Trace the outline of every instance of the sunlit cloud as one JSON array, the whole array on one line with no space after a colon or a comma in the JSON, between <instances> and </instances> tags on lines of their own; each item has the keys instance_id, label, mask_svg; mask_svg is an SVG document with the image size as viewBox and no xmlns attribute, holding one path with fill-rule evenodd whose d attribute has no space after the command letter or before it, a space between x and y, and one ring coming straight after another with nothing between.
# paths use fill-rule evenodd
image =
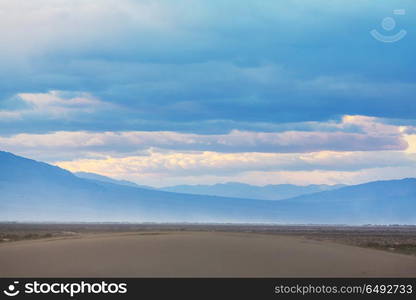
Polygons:
<instances>
[{"instance_id":1,"label":"sunlit cloud","mask_svg":"<svg viewBox=\"0 0 416 300\"><path fill-rule=\"evenodd\" d=\"M236 153L241 152L288 153L302 153L322 151L364 151L405 150L408 146L408 141L404 139L401 127L384 124L375 118L360 116L344 116L340 122L332 122L312 125L327 131L302 131L262 132L232 130L229 134L213 135L192 134L173 132L148 132L144 131L112 132L68 132L64 131L42 134L21 134L5 137L0 137L0 143L4 149L12 151L29 151L33 149L43 149L45 153L53 151L58 152L65 156L65 152L69 152L80 157L92 152L111 155L126 155L151 148L184 151L208 151ZM31 95L32 98L24 97L39 106L45 107L53 113L67 113L73 110L86 110L102 108L101 103L97 100L85 98L72 98L68 100L62 100L52 95L45 98Z\"/></svg>"},{"instance_id":2,"label":"sunlit cloud","mask_svg":"<svg viewBox=\"0 0 416 300\"><path fill-rule=\"evenodd\" d=\"M139 156L117 157L106 157L98 159L86 159L57 162L58 166L74 172L90 172L120 178L136 178L142 182L149 183L149 179L159 176L165 180L171 178L195 176L201 180L206 176L227 176L231 178L238 177L247 172L289 172L288 174L299 174L304 180L307 173L311 179L318 170L328 174L344 174L353 174L367 169L384 168L405 168L416 167L416 155L399 152L384 151L368 152L319 152L303 154L296 153L292 154L264 153L227 153L205 152L159 152L152 150Z\"/></svg>"},{"instance_id":3,"label":"sunlit cloud","mask_svg":"<svg viewBox=\"0 0 416 300\"><path fill-rule=\"evenodd\" d=\"M404 138L408 144L409 145L407 149L406 150L407 153L416 153L416 135L414 134L410 135L405 135Z\"/></svg>"},{"instance_id":4,"label":"sunlit cloud","mask_svg":"<svg viewBox=\"0 0 416 300\"><path fill-rule=\"evenodd\" d=\"M193 134L174 132L148 132L144 131L124 132L79 132L63 131L41 134L20 134L8 136L0 136L0 144L2 149L47 161L74 172L90 172L123 179L131 179L141 183L158 184L156 178L164 178L164 181L175 182L185 179L202 183L206 179L221 181L228 177L257 183L261 176L252 174L276 174L263 180L269 182L270 178L295 182L294 175L298 174L297 182L307 182L307 177L313 183L316 174L321 173L327 175L321 179L326 182L341 180L346 173L344 180L351 182L353 174L364 180L368 177L358 176L372 170L406 170L404 174L408 174L407 168L416 167L416 156L414 135L408 134L412 129L408 127L388 124L374 117L346 115L339 122L334 121L308 124L316 130L304 131L261 132L232 130L229 134L214 135ZM29 100L38 105L54 106L58 105L64 109L87 105L87 109L100 102L82 98L70 98L68 103L52 97L40 100L35 97ZM335 175L331 180L330 174Z\"/></svg>"}]
</instances>

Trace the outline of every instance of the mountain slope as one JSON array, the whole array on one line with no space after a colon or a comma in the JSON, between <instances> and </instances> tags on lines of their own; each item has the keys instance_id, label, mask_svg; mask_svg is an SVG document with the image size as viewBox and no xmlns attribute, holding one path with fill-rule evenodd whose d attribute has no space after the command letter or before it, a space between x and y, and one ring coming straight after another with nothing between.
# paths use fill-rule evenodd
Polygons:
<instances>
[{"instance_id":1,"label":"mountain slope","mask_svg":"<svg viewBox=\"0 0 416 300\"><path fill-rule=\"evenodd\" d=\"M278 201L269 201L184 194L137 188L79 178L67 171L47 164L23 158L4 152L0 152L0 221L78 221L159 222L275 222L279 223L362 224L370 223L377 224L416 224L416 179L409 179L373 182L354 186L349 186L330 191L321 192Z\"/></svg>"},{"instance_id":2,"label":"mountain slope","mask_svg":"<svg viewBox=\"0 0 416 300\"><path fill-rule=\"evenodd\" d=\"M302 219L307 219L312 222L319 222L319 220L331 220L335 223L358 223L362 224L366 223L389 224L416 224L416 178L407 178L399 180L379 181L346 187L331 191L327 191L280 201L281 207L287 207L297 206L297 216Z\"/></svg>"},{"instance_id":3,"label":"mountain slope","mask_svg":"<svg viewBox=\"0 0 416 300\"><path fill-rule=\"evenodd\" d=\"M100 175L98 174L86 172L77 172L72 174L80 178L86 179L103 182L133 187L140 188L153 189L155 189L149 186L139 185L133 182L128 181L124 180L118 180L105 176Z\"/></svg>"},{"instance_id":4,"label":"mountain slope","mask_svg":"<svg viewBox=\"0 0 416 300\"><path fill-rule=\"evenodd\" d=\"M261 186L256 186L240 183L230 182L225 184L205 185L182 185L160 188L160 190L171 192L175 192L193 194L218 196L227 197L246 198L268 200L280 200L323 191L331 190L343 187L345 185L316 185L300 186L288 184L271 185Z\"/></svg>"},{"instance_id":5,"label":"mountain slope","mask_svg":"<svg viewBox=\"0 0 416 300\"><path fill-rule=\"evenodd\" d=\"M67 171L47 164L16 156L10 153L0 152L0 220L41 221L120 221L141 222L148 221L171 222L187 221L192 222L206 222L215 221L219 222L234 221L265 221L275 219L274 213L266 201L190 195L143 189L90 180L79 178Z\"/></svg>"},{"instance_id":6,"label":"mountain slope","mask_svg":"<svg viewBox=\"0 0 416 300\"><path fill-rule=\"evenodd\" d=\"M280 200L323 191L334 190L346 185L316 185L300 186L288 184L257 186L235 182L231 182L223 184L205 185L180 185L167 187L157 188L141 185L125 180L119 180L93 173L83 172L77 172L73 174L80 178L103 182L111 183L126 186L164 191L169 192L199 195L204 195L234 198L241 198L267 200Z\"/></svg>"}]
</instances>

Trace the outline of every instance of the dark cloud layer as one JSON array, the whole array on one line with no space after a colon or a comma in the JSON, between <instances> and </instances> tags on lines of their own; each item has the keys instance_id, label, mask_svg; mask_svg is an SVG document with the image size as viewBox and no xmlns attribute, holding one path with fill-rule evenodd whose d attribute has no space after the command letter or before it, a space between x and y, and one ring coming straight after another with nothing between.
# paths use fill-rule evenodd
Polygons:
<instances>
[{"instance_id":1,"label":"dark cloud layer","mask_svg":"<svg viewBox=\"0 0 416 300\"><path fill-rule=\"evenodd\" d=\"M117 1L108 0L87 4L82 1L43 1L37 4L10 4L4 7L0 33L6 47L0 51L0 112L20 111L28 108L15 96L20 93L47 93L52 90L88 93L103 103L117 105L109 109L74 112L64 118L48 116L47 112L27 115L23 118L2 118L0 133L36 132L89 130L93 131L120 130L163 130L202 133L225 133L233 129L271 131L283 123L336 119L343 115L363 115L413 121L416 117L416 63L414 58L416 43L412 35L416 19L411 16L416 7L415 1L376 2L372 1L295 1L226 1ZM409 36L396 44L379 43L368 34L374 28L381 30L380 21L387 16L391 16L394 8L405 8L408 13L403 16L394 16L398 27L408 30Z\"/></svg>"}]
</instances>

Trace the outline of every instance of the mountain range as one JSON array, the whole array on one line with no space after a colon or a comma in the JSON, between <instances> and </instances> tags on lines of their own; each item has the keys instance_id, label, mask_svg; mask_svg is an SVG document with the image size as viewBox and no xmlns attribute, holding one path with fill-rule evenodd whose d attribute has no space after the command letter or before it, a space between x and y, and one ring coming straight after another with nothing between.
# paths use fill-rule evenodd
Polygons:
<instances>
[{"instance_id":1,"label":"mountain range","mask_svg":"<svg viewBox=\"0 0 416 300\"><path fill-rule=\"evenodd\" d=\"M336 189L346 185L313 185L301 186L289 184L285 184L258 186L235 182L230 182L221 184L207 185L178 185L174 186L157 188L148 186L140 185L130 181L123 180L119 180L93 173L85 172L76 172L75 175L81 178L122 185L126 186L150 189L178 193L182 193L198 195L205 195L225 197L242 198L266 200L280 200L318 192Z\"/></svg>"},{"instance_id":2,"label":"mountain range","mask_svg":"<svg viewBox=\"0 0 416 300\"><path fill-rule=\"evenodd\" d=\"M0 151L0 221L8 221L113 222L262 222L308 224L416 224L416 179L412 178L386 181L378 181L357 185L341 187L333 190L312 193L277 201L211 196L169 192L102 181L95 179L80 178L68 171L48 164L17 156L13 154Z\"/></svg>"},{"instance_id":3,"label":"mountain range","mask_svg":"<svg viewBox=\"0 0 416 300\"><path fill-rule=\"evenodd\" d=\"M92 180L102 182L115 184L132 187L150 189L155 189L152 187L143 185L139 185L133 182L125 180L119 180L115 179L105 176L93 173L87 172L75 172L73 174L80 178Z\"/></svg>"},{"instance_id":4,"label":"mountain range","mask_svg":"<svg viewBox=\"0 0 416 300\"><path fill-rule=\"evenodd\" d=\"M162 188L160 190L171 192L175 192L191 194L207 195L228 197L245 198L267 200L280 200L295 197L302 195L337 189L346 186L344 185L313 185L301 186L289 184L268 185L262 186L257 186L235 182L228 182L228 183L209 185L180 185Z\"/></svg>"}]
</instances>

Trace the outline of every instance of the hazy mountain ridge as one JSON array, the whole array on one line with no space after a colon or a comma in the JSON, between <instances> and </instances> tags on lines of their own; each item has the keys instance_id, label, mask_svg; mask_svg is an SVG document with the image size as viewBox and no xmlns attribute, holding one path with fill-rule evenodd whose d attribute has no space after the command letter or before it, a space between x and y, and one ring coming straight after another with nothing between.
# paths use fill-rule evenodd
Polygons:
<instances>
[{"instance_id":1,"label":"hazy mountain ridge","mask_svg":"<svg viewBox=\"0 0 416 300\"><path fill-rule=\"evenodd\" d=\"M154 189L153 187L142 185L137 184L133 182L125 180L119 180L109 177L101 175L95 173L85 172L75 172L74 175L80 178L109 183L116 184L124 186L128 186L132 187L150 189Z\"/></svg>"},{"instance_id":2,"label":"hazy mountain ridge","mask_svg":"<svg viewBox=\"0 0 416 300\"><path fill-rule=\"evenodd\" d=\"M401 180L381 181L345 187L334 190L321 192L278 201L257 200L183 194L138 188L79 178L67 171L47 164L16 156L10 153L0 152L0 221L95 221L142 222L148 221L159 222L254 222L342 224L416 224L416 179L411 178Z\"/></svg>"},{"instance_id":3,"label":"hazy mountain ridge","mask_svg":"<svg viewBox=\"0 0 416 300\"><path fill-rule=\"evenodd\" d=\"M258 186L235 182L230 182L221 184L207 185L180 185L158 188L136 184L136 183L124 180L117 180L113 178L93 173L81 172L76 172L75 175L80 178L116 184L126 186L150 189L156 189L161 191L199 195L204 195L224 197L253 199L268 200L280 200L318 192L331 190L347 186L345 185L313 185L301 186L289 184L285 184Z\"/></svg>"},{"instance_id":4,"label":"hazy mountain ridge","mask_svg":"<svg viewBox=\"0 0 416 300\"><path fill-rule=\"evenodd\" d=\"M171 192L176 192L193 194L218 196L269 200L280 200L295 197L306 194L310 194L323 191L331 190L343 187L346 185L313 185L301 186L289 184L268 185L262 186L257 186L234 182L229 182L229 183L209 185L182 185L160 188L160 190Z\"/></svg>"},{"instance_id":5,"label":"hazy mountain ridge","mask_svg":"<svg viewBox=\"0 0 416 300\"><path fill-rule=\"evenodd\" d=\"M363 224L367 223L380 224L416 224L416 178L404 178L406 179L394 180L376 181L353 186L349 186L334 190L316 193L279 201L280 207L293 207L295 204L298 208L297 217L308 219L317 222L319 216L324 220L324 216L327 215L326 219L339 217L340 223L356 223Z\"/></svg>"},{"instance_id":6,"label":"hazy mountain ridge","mask_svg":"<svg viewBox=\"0 0 416 300\"><path fill-rule=\"evenodd\" d=\"M125 186L80 178L67 171L54 166L28 159L22 158L6 152L0 152L0 216L0 220L51 221L129 221L133 222L154 221L164 221L168 222L183 221L238 221L242 217L249 220L256 220L263 219L269 215L266 202L254 200L225 198L206 196L201 196L173 193ZM249 215L249 211L254 212L253 217Z\"/></svg>"}]
</instances>

